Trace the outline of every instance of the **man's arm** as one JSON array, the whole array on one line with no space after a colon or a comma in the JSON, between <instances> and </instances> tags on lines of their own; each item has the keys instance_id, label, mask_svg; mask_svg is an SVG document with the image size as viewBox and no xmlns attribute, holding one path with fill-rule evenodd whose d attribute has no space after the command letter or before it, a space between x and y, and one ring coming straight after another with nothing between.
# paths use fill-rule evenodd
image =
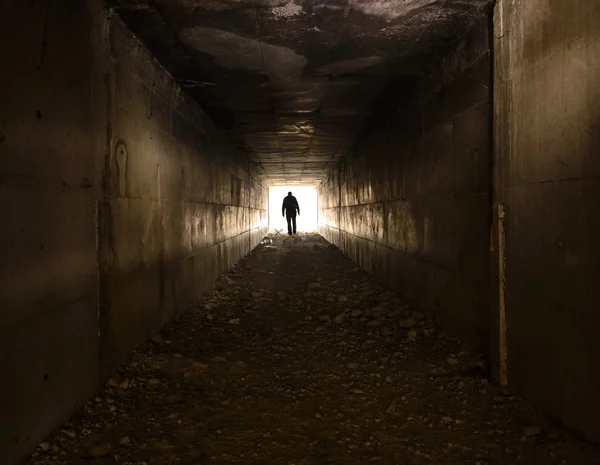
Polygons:
<instances>
[{"instance_id":1,"label":"man's arm","mask_svg":"<svg viewBox=\"0 0 600 465\"><path fill-rule=\"evenodd\" d=\"M282 205L282 216L285 216L285 198Z\"/></svg>"},{"instance_id":2,"label":"man's arm","mask_svg":"<svg viewBox=\"0 0 600 465\"><path fill-rule=\"evenodd\" d=\"M300 209L297 199L295 203L296 203L295 207L296 205L296 209L298 213L299 215L300 213Z\"/></svg>"}]
</instances>

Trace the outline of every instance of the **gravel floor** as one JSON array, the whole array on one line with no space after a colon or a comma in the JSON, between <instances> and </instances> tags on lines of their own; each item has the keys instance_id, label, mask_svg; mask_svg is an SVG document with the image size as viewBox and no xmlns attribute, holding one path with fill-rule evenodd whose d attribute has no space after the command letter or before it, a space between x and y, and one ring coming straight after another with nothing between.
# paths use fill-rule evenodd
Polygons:
<instances>
[{"instance_id":1,"label":"gravel floor","mask_svg":"<svg viewBox=\"0 0 600 465\"><path fill-rule=\"evenodd\" d=\"M135 352L126 366L77 414L42 443L27 463L32 464L256 464L453 464L565 464L600 465L600 449L552 425L509 392L487 382L485 363L465 346L438 329L398 296L356 266L318 235L301 235L274 239L274 243L258 247L219 282L198 306L171 324Z\"/></svg>"}]
</instances>

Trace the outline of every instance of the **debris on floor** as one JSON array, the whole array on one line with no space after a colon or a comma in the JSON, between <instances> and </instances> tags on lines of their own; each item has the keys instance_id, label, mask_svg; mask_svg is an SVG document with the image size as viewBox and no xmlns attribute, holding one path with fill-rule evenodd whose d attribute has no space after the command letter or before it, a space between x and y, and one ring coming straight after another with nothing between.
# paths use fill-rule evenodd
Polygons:
<instances>
[{"instance_id":1,"label":"debris on floor","mask_svg":"<svg viewBox=\"0 0 600 465\"><path fill-rule=\"evenodd\" d=\"M488 383L486 362L426 318L316 234L300 234L295 236L269 238L225 275L196 307L150 338L83 409L37 447L28 465L65 464L184 465L221 464L343 464L376 463L387 465L418 464L452 465L557 464L590 465L600 463L600 450L551 425L509 391Z\"/></svg>"},{"instance_id":2,"label":"debris on floor","mask_svg":"<svg viewBox=\"0 0 600 465\"><path fill-rule=\"evenodd\" d=\"M269 245L273 243L273 241L269 236L265 236L261 241L261 244L264 245Z\"/></svg>"}]
</instances>

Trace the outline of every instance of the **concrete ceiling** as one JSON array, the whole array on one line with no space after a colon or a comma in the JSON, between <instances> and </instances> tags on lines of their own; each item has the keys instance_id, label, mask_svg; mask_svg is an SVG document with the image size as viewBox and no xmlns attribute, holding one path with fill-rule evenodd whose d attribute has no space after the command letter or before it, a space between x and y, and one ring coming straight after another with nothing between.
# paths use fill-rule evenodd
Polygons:
<instances>
[{"instance_id":1,"label":"concrete ceiling","mask_svg":"<svg viewBox=\"0 0 600 465\"><path fill-rule=\"evenodd\" d=\"M109 0L110 4L157 58L262 172L269 184L314 184L324 177L329 169L352 148L361 134L377 116L383 106L396 104L411 89L416 77L475 24L485 20L485 10L491 0Z\"/></svg>"}]
</instances>

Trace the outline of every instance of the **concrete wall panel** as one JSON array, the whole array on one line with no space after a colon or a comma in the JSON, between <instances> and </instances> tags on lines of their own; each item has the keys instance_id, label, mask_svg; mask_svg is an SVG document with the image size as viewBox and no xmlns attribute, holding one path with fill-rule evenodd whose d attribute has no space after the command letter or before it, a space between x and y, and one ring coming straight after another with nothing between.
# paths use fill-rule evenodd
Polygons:
<instances>
[{"instance_id":1,"label":"concrete wall panel","mask_svg":"<svg viewBox=\"0 0 600 465\"><path fill-rule=\"evenodd\" d=\"M0 463L11 465L29 453L47 434L76 410L134 347L182 311L186 310L222 273L256 245L266 232L268 196L248 161L233 150L206 115L180 88L116 16L110 17L96 0L50 0L43 2L9 2L2 6L0 56L4 71L0 75L0 206L3 216L0 225L0 403Z\"/></svg>"},{"instance_id":2,"label":"concrete wall panel","mask_svg":"<svg viewBox=\"0 0 600 465\"><path fill-rule=\"evenodd\" d=\"M105 99L102 92L104 68L101 63L104 17L99 7L75 0L48 2L4 2L0 19L1 40L0 105L0 246L0 368L2 380L0 384L0 463L11 464L35 447L39 440L92 394L98 382L98 363L96 214L101 182L101 166L106 133ZM98 47L98 55L90 54L92 47Z\"/></svg>"},{"instance_id":3,"label":"concrete wall panel","mask_svg":"<svg viewBox=\"0 0 600 465\"><path fill-rule=\"evenodd\" d=\"M596 440L600 440L600 401L597 394L600 390L600 348L595 330L599 323L600 287L600 262L598 206L600 202L600 62L600 6L596 0L582 0L566 3L548 1L515 3L502 0L497 3L495 11L495 127L497 179L495 196L507 206L506 296L508 347L508 381L518 392L547 413Z\"/></svg>"},{"instance_id":4,"label":"concrete wall panel","mask_svg":"<svg viewBox=\"0 0 600 465\"><path fill-rule=\"evenodd\" d=\"M395 114L386 114L386 121L361 141L351 159L343 161L319 187L319 230L327 240L337 245L350 257L366 269L374 272L447 327L486 353L489 341L489 310L488 306L491 163L488 36L486 27L476 31L448 54L433 77L423 82L418 96Z\"/></svg>"},{"instance_id":5,"label":"concrete wall panel","mask_svg":"<svg viewBox=\"0 0 600 465\"><path fill-rule=\"evenodd\" d=\"M88 399L98 385L97 360L98 355L97 318L95 312L97 301L95 295L65 304L51 311L47 311L18 325L12 327L10 331L3 331L0 340L0 368L3 374L1 392L2 421L0 432L0 457L5 464L11 464L28 452L32 451L44 436L56 427L57 423L67 418Z\"/></svg>"},{"instance_id":6,"label":"concrete wall panel","mask_svg":"<svg viewBox=\"0 0 600 465\"><path fill-rule=\"evenodd\" d=\"M110 237L111 257L100 266L107 279L107 298L102 321L102 375L110 373L134 347L178 312L186 310L181 304L190 300L182 289L207 290L217 276L231 266L257 243L250 243L249 229L256 229L264 235L266 227L266 199L266 189L255 179L248 162L231 149L213 125L187 96L179 91L170 77L119 20L115 18L111 25L112 62L118 64L111 69L111 93L114 97L111 126L112 168L110 182L114 186L108 211L111 225L104 232ZM208 258L203 265L199 259L202 255ZM192 283L182 283L181 279L190 279ZM201 273L211 278L198 279ZM252 188L255 192L253 198L249 195Z\"/></svg>"}]
</instances>

